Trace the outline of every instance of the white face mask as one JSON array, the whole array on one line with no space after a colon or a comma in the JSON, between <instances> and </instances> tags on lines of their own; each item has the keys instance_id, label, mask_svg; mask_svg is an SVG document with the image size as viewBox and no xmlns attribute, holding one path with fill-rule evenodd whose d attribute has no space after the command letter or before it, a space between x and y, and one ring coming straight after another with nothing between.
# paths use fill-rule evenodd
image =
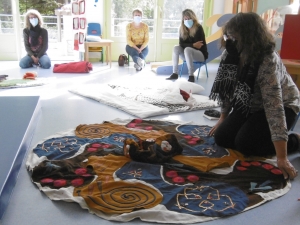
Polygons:
<instances>
[{"instance_id":1,"label":"white face mask","mask_svg":"<svg viewBox=\"0 0 300 225\"><path fill-rule=\"evenodd\" d=\"M141 16L134 16L134 20L133 18L134 22L134 23L139 24L140 23L142 19Z\"/></svg>"},{"instance_id":2,"label":"white face mask","mask_svg":"<svg viewBox=\"0 0 300 225\"><path fill-rule=\"evenodd\" d=\"M191 28L193 25L193 20L189 19L191 20L184 20L184 24L187 28Z\"/></svg>"},{"instance_id":3,"label":"white face mask","mask_svg":"<svg viewBox=\"0 0 300 225\"><path fill-rule=\"evenodd\" d=\"M38 23L38 18L30 18L29 20L32 26L35 27Z\"/></svg>"}]
</instances>

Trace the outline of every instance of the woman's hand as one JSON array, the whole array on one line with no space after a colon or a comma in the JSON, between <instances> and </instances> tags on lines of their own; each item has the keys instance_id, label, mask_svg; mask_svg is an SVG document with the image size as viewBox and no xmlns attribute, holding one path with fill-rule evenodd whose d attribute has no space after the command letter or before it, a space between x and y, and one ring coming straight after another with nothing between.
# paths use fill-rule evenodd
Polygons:
<instances>
[{"instance_id":1,"label":"woman's hand","mask_svg":"<svg viewBox=\"0 0 300 225\"><path fill-rule=\"evenodd\" d=\"M193 47L197 49L200 49L203 45L203 41L199 41L194 43L193 42Z\"/></svg>"},{"instance_id":2,"label":"woman's hand","mask_svg":"<svg viewBox=\"0 0 300 225\"><path fill-rule=\"evenodd\" d=\"M141 49L136 46L135 45L135 49L138 51L139 55L142 51Z\"/></svg>"},{"instance_id":3,"label":"woman's hand","mask_svg":"<svg viewBox=\"0 0 300 225\"><path fill-rule=\"evenodd\" d=\"M294 179L298 174L298 172L293 166L287 158L283 159L277 159L277 165L278 167L282 172L285 179Z\"/></svg>"},{"instance_id":4,"label":"woman's hand","mask_svg":"<svg viewBox=\"0 0 300 225\"><path fill-rule=\"evenodd\" d=\"M222 123L227 116L228 115L222 114L221 115L218 121L215 126L213 126L209 133L209 136L214 136L214 134L219 125Z\"/></svg>"},{"instance_id":5,"label":"woman's hand","mask_svg":"<svg viewBox=\"0 0 300 225\"><path fill-rule=\"evenodd\" d=\"M36 57L32 55L31 57L34 62L34 64L38 64L39 63L39 59Z\"/></svg>"},{"instance_id":6,"label":"woman's hand","mask_svg":"<svg viewBox=\"0 0 300 225\"><path fill-rule=\"evenodd\" d=\"M273 143L275 148L277 160L277 165L278 167L282 172L285 179L294 179L298 174L298 172L293 166L290 162L287 157L287 143L285 140L281 140L279 141L274 141Z\"/></svg>"}]
</instances>

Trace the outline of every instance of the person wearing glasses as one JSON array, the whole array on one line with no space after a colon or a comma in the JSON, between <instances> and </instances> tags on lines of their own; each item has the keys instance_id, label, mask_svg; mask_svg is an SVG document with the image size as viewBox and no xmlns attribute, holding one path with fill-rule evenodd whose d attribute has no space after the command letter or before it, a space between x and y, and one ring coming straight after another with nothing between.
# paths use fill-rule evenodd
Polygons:
<instances>
[{"instance_id":1,"label":"person wearing glasses","mask_svg":"<svg viewBox=\"0 0 300 225\"><path fill-rule=\"evenodd\" d=\"M210 131L209 135L214 136L216 144L223 147L233 149L242 153L246 156L264 156L276 155L278 168L281 170L285 179L292 179L296 177L298 172L290 162L287 157L288 153L300 150L299 138L299 134L287 134L295 122L298 113L300 109L299 90L288 73L280 57L275 49L275 41L262 18L256 13L248 12L250 13L239 13L227 22L223 28L223 32L224 38L221 42L221 46L225 49L221 56L221 60L214 83L211 90L210 99L217 100L221 106L221 114L220 118Z\"/></svg>"},{"instance_id":2,"label":"person wearing glasses","mask_svg":"<svg viewBox=\"0 0 300 225\"><path fill-rule=\"evenodd\" d=\"M167 80L174 80L178 79L178 70L179 56L183 60L185 60L187 65L189 78L188 79L189 82L194 82L195 78L194 77L194 67L193 62L195 61L204 62L208 57L208 53L207 48L204 31L195 14L191 9L185 9L182 13L181 25L179 29L179 45L174 46L172 56L173 72Z\"/></svg>"},{"instance_id":3,"label":"person wearing glasses","mask_svg":"<svg viewBox=\"0 0 300 225\"><path fill-rule=\"evenodd\" d=\"M21 68L25 68L36 67L38 66L45 69L49 69L51 66L51 61L49 57L46 52L48 48L48 33L46 29L42 28L43 22L42 17L38 11L33 9L29 9L26 14L24 21L25 27L23 30L23 35L25 48L27 55L20 60L19 65Z\"/></svg>"}]
</instances>

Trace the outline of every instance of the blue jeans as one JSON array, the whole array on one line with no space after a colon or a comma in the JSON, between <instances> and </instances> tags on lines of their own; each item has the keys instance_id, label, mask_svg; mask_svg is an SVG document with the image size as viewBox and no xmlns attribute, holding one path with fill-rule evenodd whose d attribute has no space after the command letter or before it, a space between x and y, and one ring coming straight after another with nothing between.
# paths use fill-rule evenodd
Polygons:
<instances>
[{"instance_id":1,"label":"blue jeans","mask_svg":"<svg viewBox=\"0 0 300 225\"><path fill-rule=\"evenodd\" d=\"M138 51L132 47L131 47L128 45L126 45L126 52L132 57L133 61L137 64L137 61L138 57L139 57L144 60L145 60L146 56L147 58L148 53L149 49L148 51L148 46L143 49L141 53L138 53ZM139 48L142 46L136 46Z\"/></svg>"},{"instance_id":2,"label":"blue jeans","mask_svg":"<svg viewBox=\"0 0 300 225\"><path fill-rule=\"evenodd\" d=\"M22 69L27 68L33 67L32 63L33 64L34 63L32 59L29 55L27 55L21 59L19 63L19 65ZM48 55L43 55L39 60L40 67L45 69L49 69L51 66L51 61Z\"/></svg>"}]
</instances>

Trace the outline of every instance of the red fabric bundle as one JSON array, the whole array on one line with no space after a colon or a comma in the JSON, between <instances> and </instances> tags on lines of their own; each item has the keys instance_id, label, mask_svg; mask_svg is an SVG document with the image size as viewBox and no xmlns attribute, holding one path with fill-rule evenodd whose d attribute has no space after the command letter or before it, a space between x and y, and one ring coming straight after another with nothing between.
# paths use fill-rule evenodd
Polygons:
<instances>
[{"instance_id":1,"label":"red fabric bundle","mask_svg":"<svg viewBox=\"0 0 300 225\"><path fill-rule=\"evenodd\" d=\"M188 101L188 99L190 96L188 93L180 89L180 93L185 101Z\"/></svg>"},{"instance_id":2,"label":"red fabric bundle","mask_svg":"<svg viewBox=\"0 0 300 225\"><path fill-rule=\"evenodd\" d=\"M89 62L85 61L81 61L79 62L74 62L59 64L55 64L53 68L53 72L56 73L87 73L91 71L92 69L92 64Z\"/></svg>"}]
</instances>

